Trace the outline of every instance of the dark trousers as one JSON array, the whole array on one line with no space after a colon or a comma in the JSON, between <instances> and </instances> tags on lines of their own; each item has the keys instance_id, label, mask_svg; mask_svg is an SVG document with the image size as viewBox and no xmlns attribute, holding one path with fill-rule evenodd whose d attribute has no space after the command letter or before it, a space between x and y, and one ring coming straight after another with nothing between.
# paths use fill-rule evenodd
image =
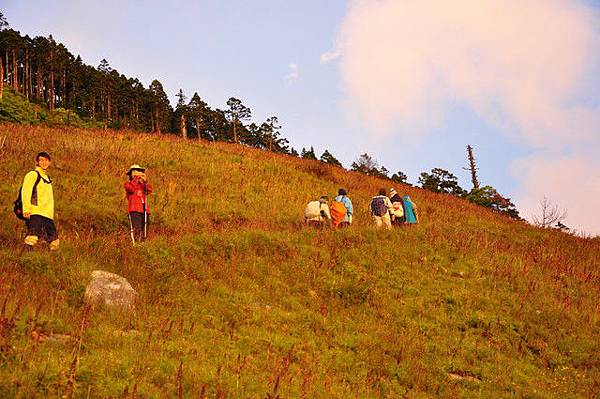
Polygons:
<instances>
[{"instance_id":1,"label":"dark trousers","mask_svg":"<svg viewBox=\"0 0 600 399\"><path fill-rule=\"evenodd\" d=\"M403 216L401 217L394 217L392 221L392 225L395 227L399 227L404 225L405 223L405 217Z\"/></svg>"},{"instance_id":2,"label":"dark trousers","mask_svg":"<svg viewBox=\"0 0 600 399\"><path fill-rule=\"evenodd\" d=\"M138 212L130 212L129 214L130 226L133 230L135 241L142 241L145 239L144 234L144 227L146 227L146 234L150 223L150 215L146 213L146 224L144 218L144 213Z\"/></svg>"},{"instance_id":3,"label":"dark trousers","mask_svg":"<svg viewBox=\"0 0 600 399\"><path fill-rule=\"evenodd\" d=\"M307 220L309 221L306 221L306 225L310 227L319 229L323 229L325 225L324 221L311 220Z\"/></svg>"},{"instance_id":4,"label":"dark trousers","mask_svg":"<svg viewBox=\"0 0 600 399\"><path fill-rule=\"evenodd\" d=\"M53 220L40 215L31 215L29 219L26 220L27 236L35 236L39 238L44 240L49 243L58 239L58 235L57 230L55 224Z\"/></svg>"}]
</instances>

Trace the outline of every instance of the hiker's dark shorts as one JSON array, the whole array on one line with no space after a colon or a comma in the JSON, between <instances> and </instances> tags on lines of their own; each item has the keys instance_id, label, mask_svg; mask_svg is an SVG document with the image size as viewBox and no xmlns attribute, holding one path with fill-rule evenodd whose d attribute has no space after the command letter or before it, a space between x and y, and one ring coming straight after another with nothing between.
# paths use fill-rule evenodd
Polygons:
<instances>
[{"instance_id":1,"label":"hiker's dark shorts","mask_svg":"<svg viewBox=\"0 0 600 399\"><path fill-rule=\"evenodd\" d=\"M136 233L140 233L143 232L144 228L144 213L138 212L130 212L129 214L132 225L133 228ZM146 221L147 226L151 225L150 224L150 214L147 214Z\"/></svg>"},{"instance_id":2,"label":"hiker's dark shorts","mask_svg":"<svg viewBox=\"0 0 600 399\"><path fill-rule=\"evenodd\" d=\"M55 224L53 220L39 215L31 215L29 219L26 220L27 232L27 236L36 236L44 240L49 243L59 238Z\"/></svg>"},{"instance_id":3,"label":"hiker's dark shorts","mask_svg":"<svg viewBox=\"0 0 600 399\"><path fill-rule=\"evenodd\" d=\"M403 226L405 223L405 216L401 216L403 217L395 217L393 221L392 220L392 225L396 227L401 226Z\"/></svg>"},{"instance_id":4,"label":"hiker's dark shorts","mask_svg":"<svg viewBox=\"0 0 600 399\"><path fill-rule=\"evenodd\" d=\"M307 222L306 220L306 225L313 228L322 229L325 227L325 222L323 221L312 220L308 220Z\"/></svg>"}]
</instances>

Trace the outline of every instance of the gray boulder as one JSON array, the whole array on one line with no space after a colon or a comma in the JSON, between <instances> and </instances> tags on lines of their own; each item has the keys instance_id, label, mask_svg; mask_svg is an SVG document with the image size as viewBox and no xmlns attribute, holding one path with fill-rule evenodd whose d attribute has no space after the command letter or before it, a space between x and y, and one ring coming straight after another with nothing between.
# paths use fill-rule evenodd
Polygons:
<instances>
[{"instance_id":1,"label":"gray boulder","mask_svg":"<svg viewBox=\"0 0 600 399\"><path fill-rule=\"evenodd\" d=\"M126 279L116 274L104 271L96 270L91 273L92 279L86 288L84 296L85 303L93 306L104 305L108 307L124 309L132 309L135 305L137 293Z\"/></svg>"}]
</instances>

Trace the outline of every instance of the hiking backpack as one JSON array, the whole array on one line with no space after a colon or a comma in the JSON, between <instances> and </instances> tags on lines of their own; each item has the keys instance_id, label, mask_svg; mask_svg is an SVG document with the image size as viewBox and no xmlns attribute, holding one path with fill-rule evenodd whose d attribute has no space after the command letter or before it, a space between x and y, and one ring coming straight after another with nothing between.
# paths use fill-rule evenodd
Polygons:
<instances>
[{"instance_id":1,"label":"hiking backpack","mask_svg":"<svg viewBox=\"0 0 600 399\"><path fill-rule=\"evenodd\" d=\"M388 211L388 208L385 203L385 197L379 196L378 197L374 197L371 202L371 213L375 216L381 217L385 215Z\"/></svg>"},{"instance_id":2,"label":"hiking backpack","mask_svg":"<svg viewBox=\"0 0 600 399\"><path fill-rule=\"evenodd\" d=\"M345 206L342 202L338 201L333 201L333 202L330 208L330 213L332 221L333 226L336 227L343 221L346 215L347 211Z\"/></svg>"},{"instance_id":3,"label":"hiking backpack","mask_svg":"<svg viewBox=\"0 0 600 399\"><path fill-rule=\"evenodd\" d=\"M305 219L314 219L320 217L324 217L324 212L322 208L322 204L317 201L313 201L308 203L305 209L304 214Z\"/></svg>"},{"instance_id":4,"label":"hiking backpack","mask_svg":"<svg viewBox=\"0 0 600 399\"><path fill-rule=\"evenodd\" d=\"M27 219L23 215L23 207L21 191L23 190L21 185L18 192L18 196L14 203L13 211L18 219L25 220ZM34 184L32 191L32 204L35 201L37 204L37 187L40 182L42 178L40 173L38 171L34 171L37 173L37 178Z\"/></svg>"}]
</instances>

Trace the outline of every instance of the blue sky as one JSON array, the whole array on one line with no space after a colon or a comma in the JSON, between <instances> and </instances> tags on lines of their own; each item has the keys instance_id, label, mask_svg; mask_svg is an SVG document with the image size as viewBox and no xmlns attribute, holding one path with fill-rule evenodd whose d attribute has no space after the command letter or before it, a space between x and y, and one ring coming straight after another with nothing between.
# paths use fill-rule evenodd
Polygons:
<instances>
[{"instance_id":1,"label":"blue sky","mask_svg":"<svg viewBox=\"0 0 600 399\"><path fill-rule=\"evenodd\" d=\"M96 66L103 57L121 73L139 78L146 87L155 78L162 82L173 103L175 94L181 87L189 99L195 91L213 107L225 108L228 97L238 97L253 110L253 120L260 122L272 115L278 116L283 126L282 132L296 149L313 145L318 155L327 148L347 166L361 153L368 152L392 172L403 170L414 183L420 172L436 167L448 169L458 176L463 187L470 188L469 174L461 168L466 165L466 144L475 146L481 182L492 185L507 196L520 199L523 208L531 211L538 196L548 195L559 204L573 204L571 191L556 195L530 192L534 188L554 194L555 189L550 183L538 187L532 180L540 166L531 159L544 158L549 153L566 156L559 145L539 145L530 140L534 133L521 132L514 126L523 121L510 115L500 124L480 109L481 102L452 87L440 103L425 100L418 123L407 122L379 134L360 114L362 93L373 90L376 99L378 87L388 85L388 80L369 79L369 59L358 59L367 51L356 48L366 43L367 50L380 47L383 36L361 32L360 21L372 19L370 27L389 24L389 31L402 24L404 2L391 0L358 2L342 0L287 2L274 0L190 1L79 1L3 0L2 10L13 28L31 36L51 34L87 63ZM574 22L589 15L589 26L600 21L594 13L600 6L600 0L574 1L579 9L561 0L534 1L526 0L523 4L544 8L551 20L574 10ZM600 60L583 55L590 67L572 97L574 103L595 111L600 104ZM579 216L572 221L586 231L600 231L599 222L584 224ZM329 62L321 62L321 55L339 48L342 54ZM400 89L388 102L413 101ZM442 9L450 3L440 3L440 13L453 14L465 2L458 0L449 12ZM431 105L440 107L431 111L433 124L423 129ZM411 60L380 57L378 62L401 63ZM532 31L545 32L545 25L532 21ZM417 7L412 7L414 21L422 18ZM452 25L452 21L436 18L434 23ZM581 144L589 151L598 141ZM416 30L409 35L428 34L426 30ZM391 104L389 112L404 115ZM383 51L395 52L394 42ZM477 36L481 30L474 25L472 35ZM507 15L505 25L511 25L511 17ZM434 60L443 50L430 56ZM591 194L597 193L594 181ZM465 16L474 11L464 9ZM403 89L407 82L398 82Z\"/></svg>"}]
</instances>

